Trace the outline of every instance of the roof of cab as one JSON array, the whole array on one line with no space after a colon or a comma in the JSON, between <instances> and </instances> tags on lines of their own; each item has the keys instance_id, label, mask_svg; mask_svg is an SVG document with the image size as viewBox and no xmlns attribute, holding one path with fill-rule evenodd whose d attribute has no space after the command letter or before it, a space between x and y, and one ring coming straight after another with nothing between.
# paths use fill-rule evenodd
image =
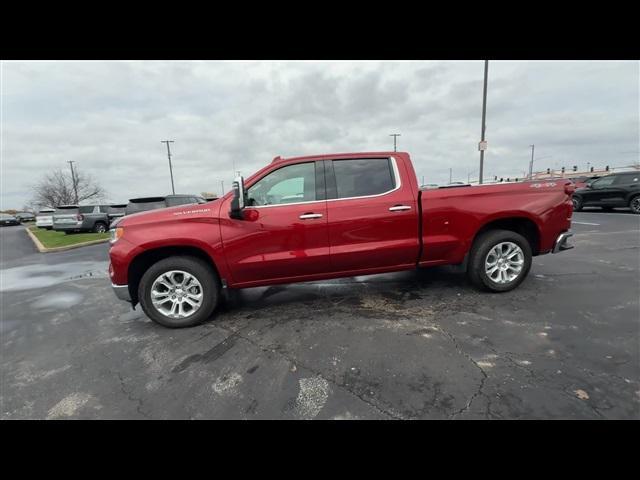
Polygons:
<instances>
[{"instance_id":1,"label":"roof of cab","mask_svg":"<svg viewBox=\"0 0 640 480\"><path fill-rule=\"evenodd\" d=\"M343 159L354 158L382 158L389 157L400 154L408 154L405 152L382 151L384 152L353 152L345 153L323 154L304 156L293 157L285 158L277 155L272 161L272 163L277 163L287 161L294 161L312 159L317 160L345 158Z\"/></svg>"}]
</instances>

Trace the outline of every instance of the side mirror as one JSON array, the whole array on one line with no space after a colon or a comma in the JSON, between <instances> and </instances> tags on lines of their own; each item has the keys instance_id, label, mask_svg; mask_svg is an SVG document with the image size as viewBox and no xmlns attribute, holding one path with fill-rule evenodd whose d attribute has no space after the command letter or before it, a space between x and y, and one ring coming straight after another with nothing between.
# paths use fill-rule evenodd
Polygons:
<instances>
[{"instance_id":1,"label":"side mirror","mask_svg":"<svg viewBox=\"0 0 640 480\"><path fill-rule=\"evenodd\" d=\"M242 212L245 206L245 200L244 181L242 176L237 176L232 185L233 195L229 214L231 218L239 220L244 220Z\"/></svg>"}]
</instances>

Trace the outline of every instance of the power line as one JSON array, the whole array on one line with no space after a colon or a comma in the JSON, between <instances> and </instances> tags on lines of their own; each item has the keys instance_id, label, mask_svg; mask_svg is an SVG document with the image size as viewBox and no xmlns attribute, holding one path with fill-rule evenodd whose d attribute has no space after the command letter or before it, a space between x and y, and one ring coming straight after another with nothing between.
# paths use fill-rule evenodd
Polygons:
<instances>
[{"instance_id":1,"label":"power line","mask_svg":"<svg viewBox=\"0 0 640 480\"><path fill-rule=\"evenodd\" d=\"M161 143L166 143L170 170L171 182L172 188L172 192L175 196L175 192L174 183L172 170L171 155L170 148L169 144L175 142L172 140L163 140L165 141L161 141Z\"/></svg>"}]
</instances>

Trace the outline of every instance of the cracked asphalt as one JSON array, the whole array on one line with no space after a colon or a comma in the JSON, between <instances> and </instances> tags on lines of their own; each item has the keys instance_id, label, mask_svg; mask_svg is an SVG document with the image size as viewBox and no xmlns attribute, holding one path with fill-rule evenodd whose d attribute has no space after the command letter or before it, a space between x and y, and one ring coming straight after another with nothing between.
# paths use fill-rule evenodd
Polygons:
<instances>
[{"instance_id":1,"label":"cracked asphalt","mask_svg":"<svg viewBox=\"0 0 640 480\"><path fill-rule=\"evenodd\" d=\"M536 257L529 277L517 290L504 294L479 293L470 286L462 272L450 267L348 279L233 291L212 320L192 329L170 330L158 326L113 296L107 276L107 245L97 245L60 253L38 254L21 226L0 228L0 315L2 379L0 397L2 419L78 418L87 419L640 419L640 217L622 212L611 214L594 211L574 214L575 249L559 254Z\"/></svg>"}]
</instances>

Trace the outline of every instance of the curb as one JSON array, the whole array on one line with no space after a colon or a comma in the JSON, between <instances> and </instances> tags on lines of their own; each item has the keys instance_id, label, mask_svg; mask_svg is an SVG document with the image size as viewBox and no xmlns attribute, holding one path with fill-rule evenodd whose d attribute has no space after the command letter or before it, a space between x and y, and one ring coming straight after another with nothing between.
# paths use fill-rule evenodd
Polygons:
<instances>
[{"instance_id":1,"label":"curb","mask_svg":"<svg viewBox=\"0 0 640 480\"><path fill-rule=\"evenodd\" d=\"M57 252L69 250L86 246L108 242L110 238L89 241L67 246L49 248L45 247L35 235L31 232L29 228L25 228L28 235L34 243L39 252L44 253Z\"/></svg>"}]
</instances>

